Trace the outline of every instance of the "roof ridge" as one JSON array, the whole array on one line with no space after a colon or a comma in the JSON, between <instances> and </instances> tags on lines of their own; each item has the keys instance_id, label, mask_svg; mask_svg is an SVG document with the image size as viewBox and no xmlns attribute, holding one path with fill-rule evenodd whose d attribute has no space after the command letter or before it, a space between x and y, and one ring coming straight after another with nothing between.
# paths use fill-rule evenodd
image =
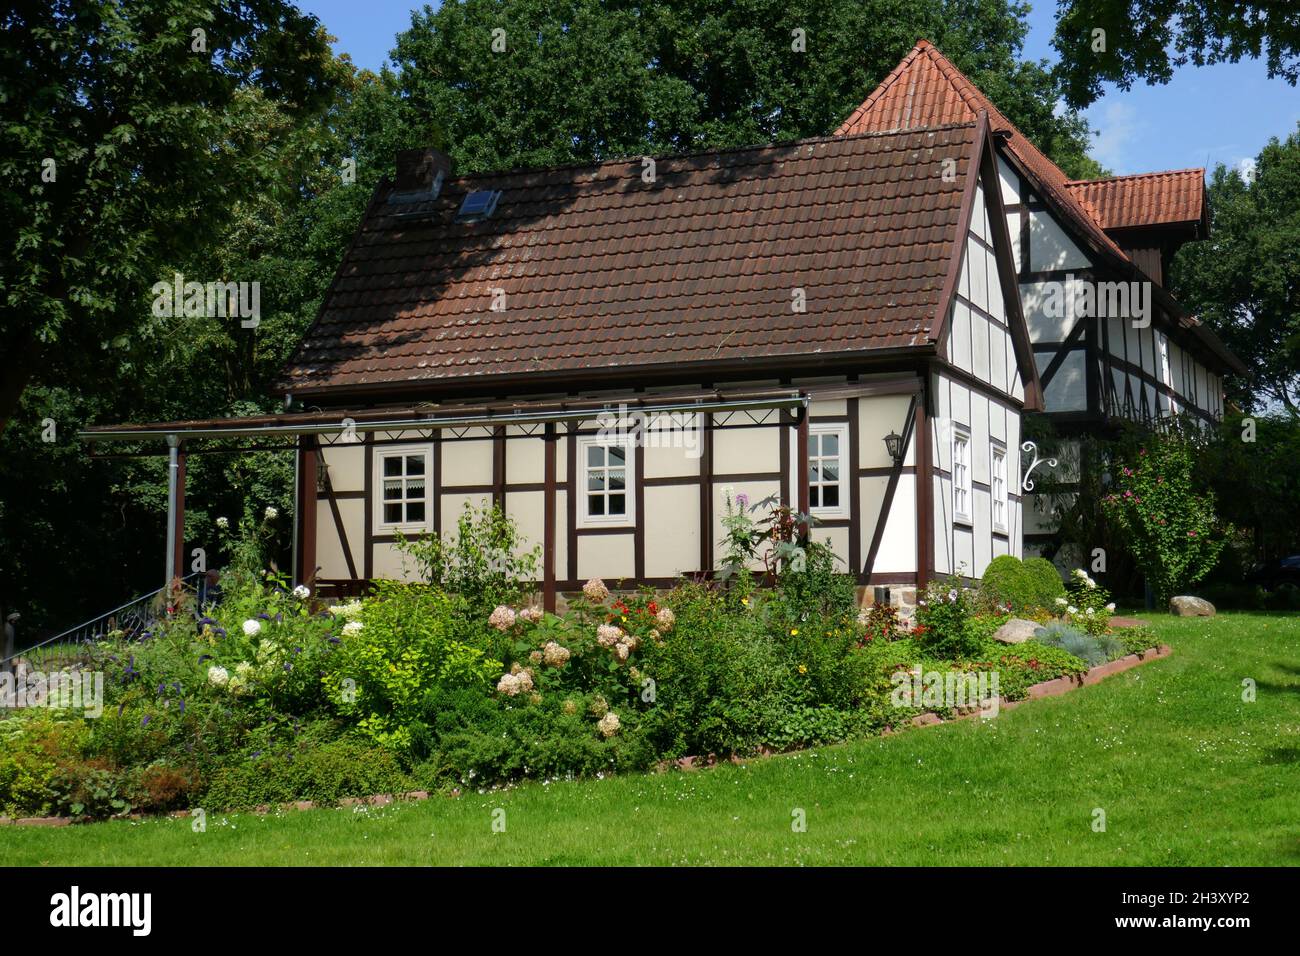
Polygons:
<instances>
[{"instance_id":1,"label":"roof ridge","mask_svg":"<svg viewBox=\"0 0 1300 956\"><path fill-rule=\"evenodd\" d=\"M449 177L447 182L570 170L598 170L606 167L638 163L648 157L658 162L687 159L705 156L721 156L768 149L787 148L826 143L883 138L923 132L969 129L978 124L975 118L968 122L939 123L896 130L871 130L841 135L834 134L791 140L659 154L633 154L589 162L513 167L497 170L488 170L465 173Z\"/></svg>"},{"instance_id":2,"label":"roof ridge","mask_svg":"<svg viewBox=\"0 0 1300 956\"><path fill-rule=\"evenodd\" d=\"M1166 176L1170 176L1197 173L1203 178L1206 171L1204 167L1190 167L1176 170L1160 170L1112 176L1089 180L1067 180L1067 186L1103 184L1122 180Z\"/></svg>"}]
</instances>

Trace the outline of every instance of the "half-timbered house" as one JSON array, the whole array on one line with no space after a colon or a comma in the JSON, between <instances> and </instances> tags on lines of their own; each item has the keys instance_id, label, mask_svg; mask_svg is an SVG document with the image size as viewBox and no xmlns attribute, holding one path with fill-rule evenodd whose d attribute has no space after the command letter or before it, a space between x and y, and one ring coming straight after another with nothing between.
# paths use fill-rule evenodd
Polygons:
<instances>
[{"instance_id":1,"label":"half-timbered house","mask_svg":"<svg viewBox=\"0 0 1300 956\"><path fill-rule=\"evenodd\" d=\"M381 182L281 386L296 411L261 418L92 428L89 439L168 438L174 464L169 569L181 567L186 450L211 437L295 441L298 452L295 577L344 594L375 578L406 575L399 537L449 532L465 505L496 503L542 553L538 585L549 605L590 577L656 585L718 567L727 497L774 498L814 517L815 529L862 586L915 586L941 574L977 577L997 554L1021 554L1027 530L1021 491L1021 425L1026 412L1045 411L1064 427L1103 427L1110 416L1185 409L1211 418L1221 412L1221 378L1237 361L1158 285L1177 243L1205 233L1204 189L1191 173L1073 184L928 43L922 42L832 136L788 144L565 167L457 176L448 158L432 148L399 153L396 178ZM1124 313L1096 322L1067 303L1062 319L1046 302L1052 282L1150 282L1150 323Z\"/></svg>"}]
</instances>

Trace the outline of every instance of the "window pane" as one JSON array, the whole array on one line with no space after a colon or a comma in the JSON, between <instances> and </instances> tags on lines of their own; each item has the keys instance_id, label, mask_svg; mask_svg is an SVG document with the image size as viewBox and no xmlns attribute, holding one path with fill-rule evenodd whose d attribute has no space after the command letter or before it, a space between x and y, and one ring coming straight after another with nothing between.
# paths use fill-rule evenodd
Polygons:
<instances>
[{"instance_id":1,"label":"window pane","mask_svg":"<svg viewBox=\"0 0 1300 956\"><path fill-rule=\"evenodd\" d=\"M406 475L424 475L425 471L425 459L422 454L417 456L406 456Z\"/></svg>"},{"instance_id":2,"label":"window pane","mask_svg":"<svg viewBox=\"0 0 1300 956\"><path fill-rule=\"evenodd\" d=\"M815 461L809 463L809 479L810 483L817 483L821 481L819 464Z\"/></svg>"},{"instance_id":3,"label":"window pane","mask_svg":"<svg viewBox=\"0 0 1300 956\"><path fill-rule=\"evenodd\" d=\"M610 515L621 515L626 514L626 499L624 494L609 494L609 507L608 511Z\"/></svg>"},{"instance_id":4,"label":"window pane","mask_svg":"<svg viewBox=\"0 0 1300 956\"><path fill-rule=\"evenodd\" d=\"M425 495L425 480L422 478L409 479L406 483L406 498L424 499Z\"/></svg>"},{"instance_id":5,"label":"window pane","mask_svg":"<svg viewBox=\"0 0 1300 956\"><path fill-rule=\"evenodd\" d=\"M593 471L588 473L588 491L605 491L605 473L602 471Z\"/></svg>"},{"instance_id":6,"label":"window pane","mask_svg":"<svg viewBox=\"0 0 1300 956\"><path fill-rule=\"evenodd\" d=\"M605 499L603 495L588 495L588 514L594 516L600 516L605 514Z\"/></svg>"},{"instance_id":7,"label":"window pane","mask_svg":"<svg viewBox=\"0 0 1300 956\"><path fill-rule=\"evenodd\" d=\"M623 490L625 487L625 469L610 469L608 473L610 490Z\"/></svg>"},{"instance_id":8,"label":"window pane","mask_svg":"<svg viewBox=\"0 0 1300 956\"><path fill-rule=\"evenodd\" d=\"M605 450L602 446L594 445L589 445L587 452L587 462L588 466L593 467L603 466L605 462Z\"/></svg>"},{"instance_id":9,"label":"window pane","mask_svg":"<svg viewBox=\"0 0 1300 956\"><path fill-rule=\"evenodd\" d=\"M839 452L838 447L838 434L824 434L822 437L822 449L821 454L824 456L838 456Z\"/></svg>"},{"instance_id":10,"label":"window pane","mask_svg":"<svg viewBox=\"0 0 1300 956\"><path fill-rule=\"evenodd\" d=\"M839 489L837 485L827 485L822 488L822 506L828 508L839 507Z\"/></svg>"},{"instance_id":11,"label":"window pane","mask_svg":"<svg viewBox=\"0 0 1300 956\"><path fill-rule=\"evenodd\" d=\"M425 518L425 503L422 501L410 502L406 505L406 520L409 522L424 522Z\"/></svg>"},{"instance_id":12,"label":"window pane","mask_svg":"<svg viewBox=\"0 0 1300 956\"><path fill-rule=\"evenodd\" d=\"M614 466L624 466L626 459L626 449L622 446L608 446L609 465Z\"/></svg>"},{"instance_id":13,"label":"window pane","mask_svg":"<svg viewBox=\"0 0 1300 956\"><path fill-rule=\"evenodd\" d=\"M395 524L401 522L402 514L402 506L399 504L385 504L383 507L384 519L385 523Z\"/></svg>"},{"instance_id":14,"label":"window pane","mask_svg":"<svg viewBox=\"0 0 1300 956\"><path fill-rule=\"evenodd\" d=\"M821 489L819 486L814 486L809 488L809 502L810 508L815 508L820 507L820 498L819 493Z\"/></svg>"},{"instance_id":15,"label":"window pane","mask_svg":"<svg viewBox=\"0 0 1300 956\"><path fill-rule=\"evenodd\" d=\"M838 482L838 459L831 461L823 462L822 467L823 481L830 482Z\"/></svg>"},{"instance_id":16,"label":"window pane","mask_svg":"<svg viewBox=\"0 0 1300 956\"><path fill-rule=\"evenodd\" d=\"M384 459L383 468L383 473L385 477L401 476L402 472L402 461L400 457L396 456L389 456Z\"/></svg>"},{"instance_id":17,"label":"window pane","mask_svg":"<svg viewBox=\"0 0 1300 956\"><path fill-rule=\"evenodd\" d=\"M400 478L395 480L385 480L383 484L383 498L386 500L397 500L402 498L402 482Z\"/></svg>"}]
</instances>

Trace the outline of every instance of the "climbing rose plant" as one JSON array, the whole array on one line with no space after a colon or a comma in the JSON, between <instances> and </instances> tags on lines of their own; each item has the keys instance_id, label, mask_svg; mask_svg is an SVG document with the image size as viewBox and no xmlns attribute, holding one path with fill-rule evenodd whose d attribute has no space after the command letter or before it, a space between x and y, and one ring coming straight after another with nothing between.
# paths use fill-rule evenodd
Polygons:
<instances>
[{"instance_id":1,"label":"climbing rose plant","mask_svg":"<svg viewBox=\"0 0 1300 956\"><path fill-rule=\"evenodd\" d=\"M1166 604L1172 596L1200 581L1214 566L1225 543L1227 528L1219 527L1212 494L1198 494L1192 480L1192 451L1184 441L1170 439L1151 443L1140 450L1132 462L1117 465L1111 492L1103 500L1103 512L1119 531L1160 604Z\"/></svg>"}]
</instances>

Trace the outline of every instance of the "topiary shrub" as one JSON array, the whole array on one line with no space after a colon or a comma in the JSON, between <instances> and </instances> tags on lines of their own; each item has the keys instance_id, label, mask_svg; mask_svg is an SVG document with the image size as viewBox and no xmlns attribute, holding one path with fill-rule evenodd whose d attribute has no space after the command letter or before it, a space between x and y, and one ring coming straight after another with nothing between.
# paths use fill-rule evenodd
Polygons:
<instances>
[{"instance_id":1,"label":"topiary shrub","mask_svg":"<svg viewBox=\"0 0 1300 956\"><path fill-rule=\"evenodd\" d=\"M1054 610L1056 599L1065 595L1065 587L1057 567L1046 559L1039 557L1026 558L1022 563L1023 572L1032 584L1034 606L1049 610Z\"/></svg>"},{"instance_id":2,"label":"topiary shrub","mask_svg":"<svg viewBox=\"0 0 1300 956\"><path fill-rule=\"evenodd\" d=\"M1037 583L1035 578L1027 572L1022 561L1013 555L1002 555L993 559L987 567L981 580L980 591L981 602L988 606L1004 608L1009 604L1012 611L1019 612L1036 606Z\"/></svg>"}]
</instances>

